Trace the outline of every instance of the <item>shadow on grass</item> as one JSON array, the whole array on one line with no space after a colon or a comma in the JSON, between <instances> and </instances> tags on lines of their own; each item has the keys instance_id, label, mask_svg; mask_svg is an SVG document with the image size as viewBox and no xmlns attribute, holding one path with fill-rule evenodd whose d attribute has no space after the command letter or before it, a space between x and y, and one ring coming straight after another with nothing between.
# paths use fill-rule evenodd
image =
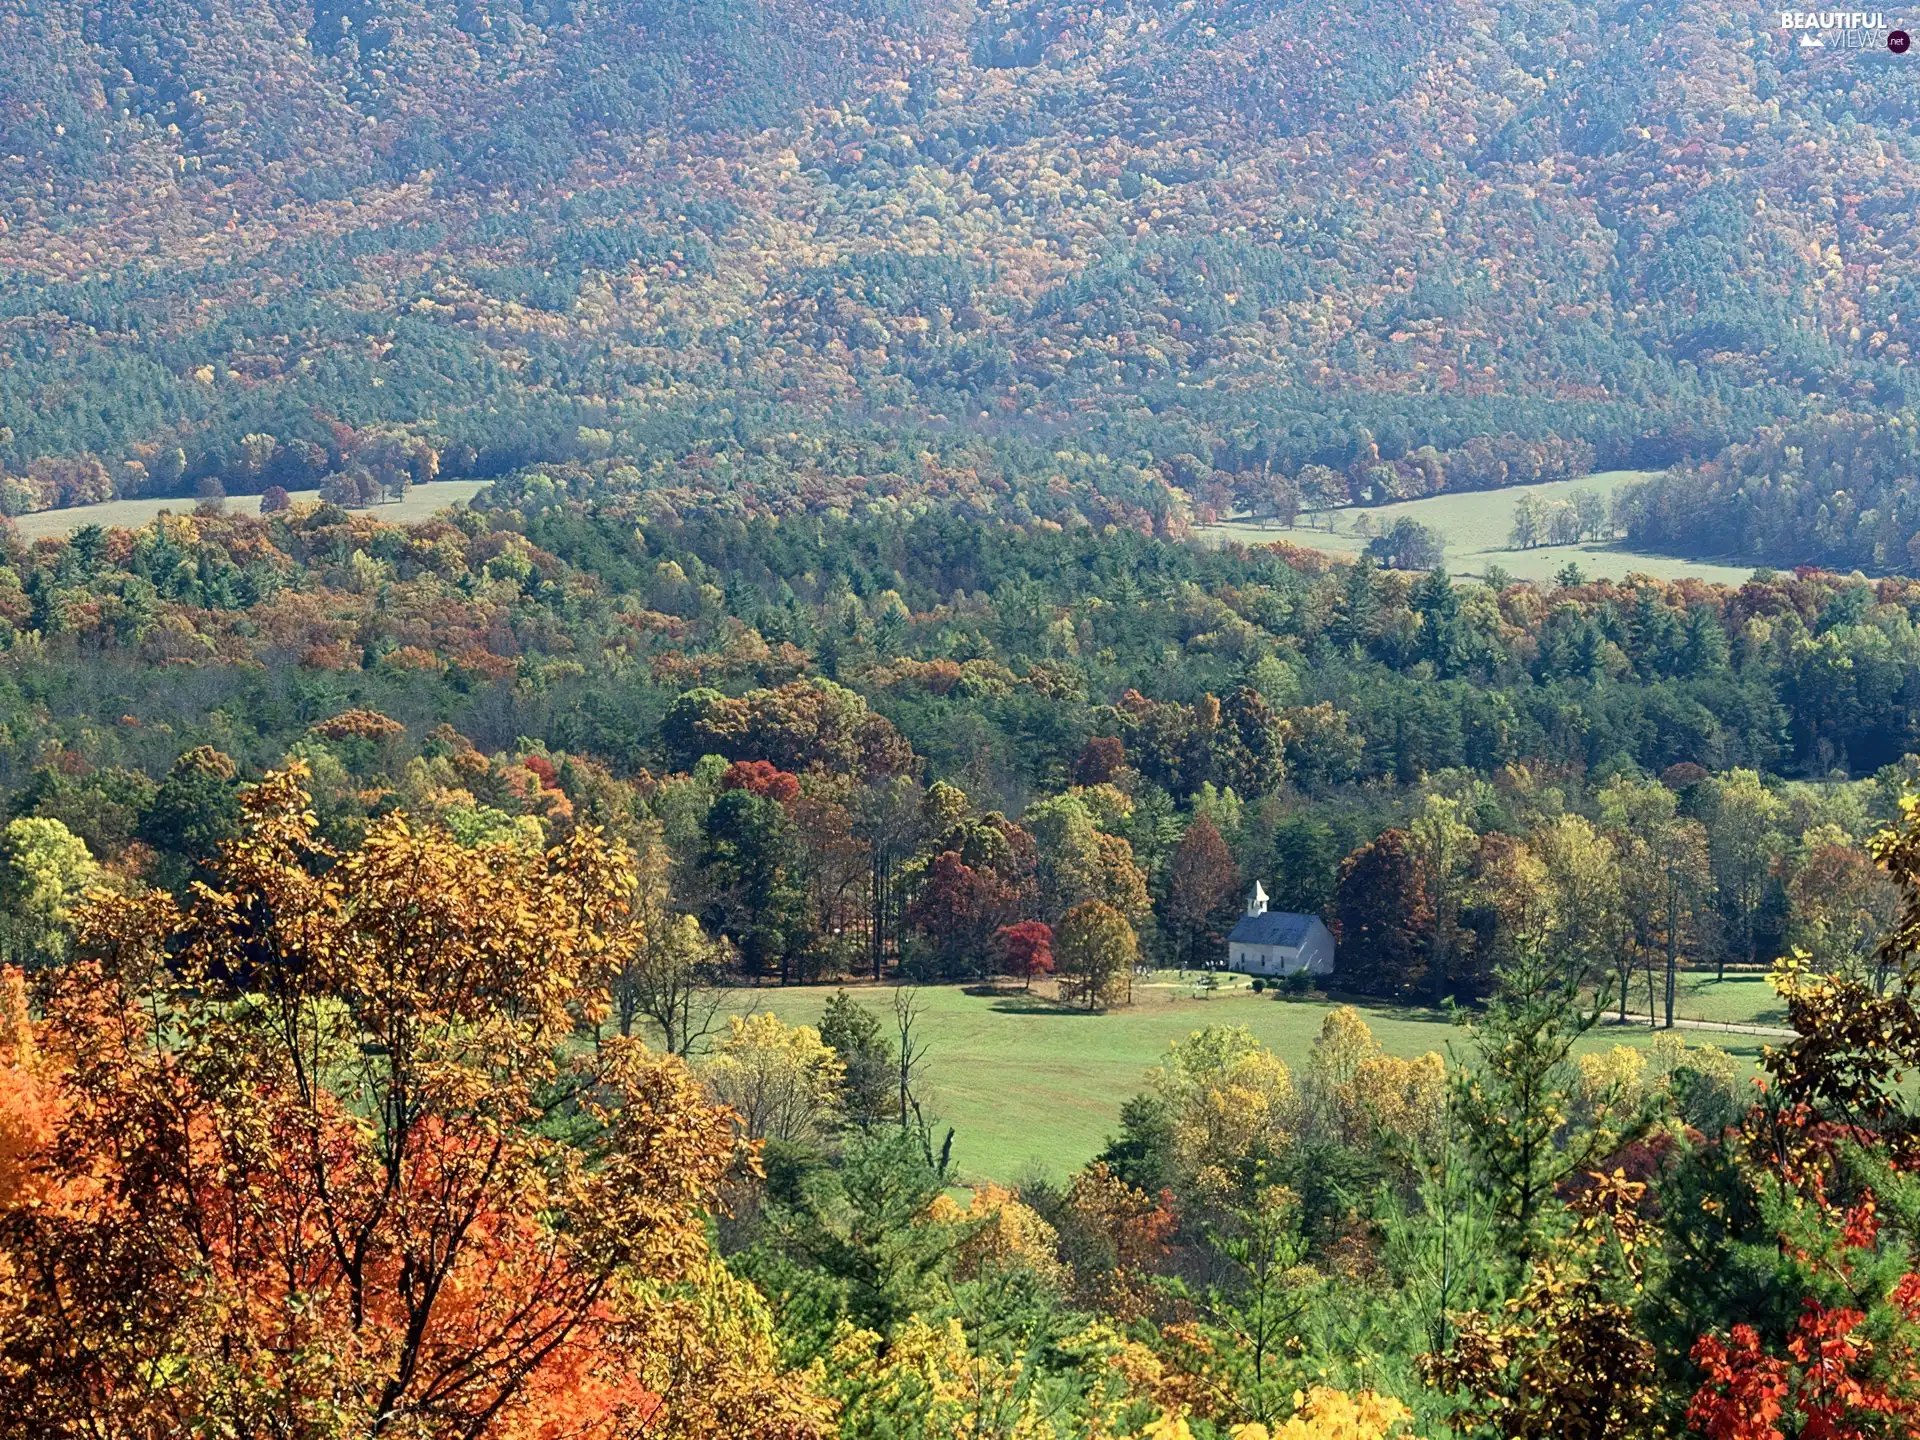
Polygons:
<instances>
[{"instance_id":1,"label":"shadow on grass","mask_svg":"<svg viewBox=\"0 0 1920 1440\"><path fill-rule=\"evenodd\" d=\"M1089 1016L1096 1017L1109 1012L1102 1010L1089 1010L1084 1007L1049 1000L1041 996L1015 993L1006 995L994 1001L990 1008L997 1013L1066 1016Z\"/></svg>"}]
</instances>

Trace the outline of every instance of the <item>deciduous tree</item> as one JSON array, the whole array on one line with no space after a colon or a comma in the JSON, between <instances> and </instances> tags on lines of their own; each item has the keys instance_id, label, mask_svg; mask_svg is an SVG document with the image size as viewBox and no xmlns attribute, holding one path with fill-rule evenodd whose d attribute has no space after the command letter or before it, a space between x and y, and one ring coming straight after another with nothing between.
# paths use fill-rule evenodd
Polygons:
<instances>
[{"instance_id":1,"label":"deciduous tree","mask_svg":"<svg viewBox=\"0 0 1920 1440\"><path fill-rule=\"evenodd\" d=\"M1899 890L1861 849L1849 843L1836 826L1811 830L1801 838L1799 861L1787 886L1792 918L1789 938L1820 971L1872 976L1876 991L1884 989L1888 974L1881 942L1897 918Z\"/></svg>"},{"instance_id":2,"label":"deciduous tree","mask_svg":"<svg viewBox=\"0 0 1920 1440\"><path fill-rule=\"evenodd\" d=\"M179 756L141 820L137 837L161 853L164 879L170 884L184 884L232 833L239 816L237 773L231 757L211 746L199 746Z\"/></svg>"},{"instance_id":3,"label":"deciduous tree","mask_svg":"<svg viewBox=\"0 0 1920 1440\"><path fill-rule=\"evenodd\" d=\"M1205 815L1194 818L1173 854L1168 871L1168 916L1186 965L1210 964L1220 959L1224 929L1231 924L1240 890L1239 874L1227 846L1218 829Z\"/></svg>"},{"instance_id":4,"label":"deciduous tree","mask_svg":"<svg viewBox=\"0 0 1920 1440\"><path fill-rule=\"evenodd\" d=\"M1379 994L1406 994L1428 976L1426 948L1434 927L1434 915L1422 872L1405 831L1392 828L1350 855L1342 864L1333 902L1333 931L1341 948L1342 970L1359 989Z\"/></svg>"},{"instance_id":5,"label":"deciduous tree","mask_svg":"<svg viewBox=\"0 0 1920 1440\"><path fill-rule=\"evenodd\" d=\"M845 1067L837 1052L812 1027L787 1025L768 1013L729 1017L728 1031L701 1072L717 1099L736 1115L746 1137L756 1140L771 1139L790 1144L819 1142L831 1131L836 1121Z\"/></svg>"},{"instance_id":6,"label":"deciduous tree","mask_svg":"<svg viewBox=\"0 0 1920 1440\"><path fill-rule=\"evenodd\" d=\"M1786 811L1782 800L1768 789L1756 771L1738 769L1708 783L1707 836L1714 880L1729 929L1722 955L1729 953L1747 964L1757 959L1757 918L1775 863L1786 849L1780 825ZM1719 971L1724 979L1724 958Z\"/></svg>"},{"instance_id":7,"label":"deciduous tree","mask_svg":"<svg viewBox=\"0 0 1920 1440\"><path fill-rule=\"evenodd\" d=\"M63 959L68 947L68 922L71 910L88 888L98 883L102 875L85 843L57 819L30 816L11 820L0 833L0 936L4 936L8 953L2 958L33 968Z\"/></svg>"},{"instance_id":8,"label":"deciduous tree","mask_svg":"<svg viewBox=\"0 0 1920 1440\"><path fill-rule=\"evenodd\" d=\"M620 1040L566 1059L564 1040L603 1009L607 944L632 884L619 854L585 830L548 854L507 846L462 847L443 831L391 817L373 823L361 847L333 854L318 840L297 771L272 776L245 796L243 829L183 909L163 893L91 900L76 914L79 959L55 978L35 1045L52 1111L29 1194L1 1198L0 1411L44 1434L458 1434L624 1436L640 1425L683 1436L723 1435L750 1415L765 1434L820 1435L825 1410L774 1370L768 1334L709 1251L701 1216L739 1153L727 1113L707 1103L679 1061ZM558 1095L572 1094L579 1149L551 1137L541 1123ZM9 1102L21 1083L17 1064L0 1071Z\"/></svg>"},{"instance_id":9,"label":"deciduous tree","mask_svg":"<svg viewBox=\"0 0 1920 1440\"><path fill-rule=\"evenodd\" d=\"M1020 976L1029 989L1034 976L1050 974L1054 967L1052 929L1042 921L1023 921L1014 925L1003 927L997 932L995 939L1003 972Z\"/></svg>"},{"instance_id":10,"label":"deciduous tree","mask_svg":"<svg viewBox=\"0 0 1920 1440\"><path fill-rule=\"evenodd\" d=\"M1090 1010L1120 1001L1130 990L1131 975L1138 956L1137 936L1124 914L1102 900L1086 900L1069 910L1054 934L1055 965L1063 978L1063 985Z\"/></svg>"},{"instance_id":11,"label":"deciduous tree","mask_svg":"<svg viewBox=\"0 0 1920 1440\"><path fill-rule=\"evenodd\" d=\"M1419 872L1432 925L1427 944L1427 965L1434 1003L1439 1005L1450 991L1453 952L1458 939L1461 904L1467 889L1468 868L1475 848L1475 831L1461 819L1461 803L1449 797L1436 794L1428 796L1423 810L1407 826L1407 853Z\"/></svg>"}]
</instances>

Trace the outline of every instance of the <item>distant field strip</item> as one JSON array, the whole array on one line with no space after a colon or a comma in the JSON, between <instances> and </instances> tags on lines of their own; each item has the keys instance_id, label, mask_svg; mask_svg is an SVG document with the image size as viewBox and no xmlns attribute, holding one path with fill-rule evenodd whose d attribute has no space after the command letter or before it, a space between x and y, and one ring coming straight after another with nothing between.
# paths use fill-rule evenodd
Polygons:
<instances>
[{"instance_id":1,"label":"distant field strip","mask_svg":"<svg viewBox=\"0 0 1920 1440\"><path fill-rule=\"evenodd\" d=\"M27 540L64 537L90 524L110 528L135 528L145 525L163 511L179 514L191 514L197 502L191 496L117 501L36 512L14 519L20 535ZM447 480L413 487L403 499L392 503L368 507L365 512L390 523L409 523L421 521L448 507L468 501L490 482L474 480ZM231 513L258 514L259 496L238 496L223 502ZM319 500L318 490L290 492L294 503L309 503Z\"/></svg>"},{"instance_id":2,"label":"distant field strip","mask_svg":"<svg viewBox=\"0 0 1920 1440\"><path fill-rule=\"evenodd\" d=\"M1364 514L1378 532L1388 528L1403 515L1433 528L1443 538L1449 570L1465 575L1482 575L1493 565L1520 579L1549 580L1571 562L1591 578L1622 578L1633 572L1665 579L1691 578L1736 585L1750 577L1753 567L1715 564L1628 550L1609 542L1507 549L1515 502L1524 494L1546 503L1565 498L1578 489L1608 497L1623 484L1648 478L1654 472L1626 471L1598 472L1578 479L1491 490L1448 493L1375 507L1346 507L1323 515L1339 528L1333 531L1300 525L1288 528L1236 521L1202 529L1202 536L1256 544L1281 541L1348 557L1365 549L1369 537L1352 534L1352 525Z\"/></svg>"}]
</instances>

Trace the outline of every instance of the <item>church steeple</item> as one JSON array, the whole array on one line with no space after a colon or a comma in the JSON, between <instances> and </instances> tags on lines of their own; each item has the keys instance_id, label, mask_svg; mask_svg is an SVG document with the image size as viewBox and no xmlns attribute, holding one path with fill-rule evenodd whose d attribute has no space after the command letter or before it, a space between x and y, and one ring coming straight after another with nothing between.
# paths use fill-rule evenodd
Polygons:
<instances>
[{"instance_id":1,"label":"church steeple","mask_svg":"<svg viewBox=\"0 0 1920 1440\"><path fill-rule=\"evenodd\" d=\"M1266 913L1268 906L1268 897L1262 885L1256 880L1247 899L1245 914L1250 917Z\"/></svg>"}]
</instances>

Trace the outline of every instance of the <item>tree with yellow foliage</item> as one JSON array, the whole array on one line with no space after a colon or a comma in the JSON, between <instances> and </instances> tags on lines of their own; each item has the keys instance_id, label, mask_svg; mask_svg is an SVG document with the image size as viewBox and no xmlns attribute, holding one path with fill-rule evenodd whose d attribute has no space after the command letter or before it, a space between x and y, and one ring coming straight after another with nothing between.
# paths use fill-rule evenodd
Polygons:
<instances>
[{"instance_id":1,"label":"tree with yellow foliage","mask_svg":"<svg viewBox=\"0 0 1920 1440\"><path fill-rule=\"evenodd\" d=\"M1254 1164L1282 1156L1294 1142L1299 1120L1299 1097L1286 1066L1242 1026L1214 1026L1195 1032L1171 1047L1164 1062L1149 1072L1148 1083L1171 1122L1175 1168L1186 1188L1221 1196L1249 1181Z\"/></svg>"},{"instance_id":2,"label":"tree with yellow foliage","mask_svg":"<svg viewBox=\"0 0 1920 1440\"><path fill-rule=\"evenodd\" d=\"M0 1308L0 1412L35 1434L536 1435L814 1438L827 1432L832 1408L775 1366L768 1318L711 1253L703 1219L725 1174L744 1159L728 1112L709 1103L681 1062L624 1039L573 1052L568 1039L605 1013L604 966L633 883L622 853L585 829L545 854L505 845L460 846L446 831L388 815L346 852L321 842L298 768L270 776L244 795L242 830L183 906L164 893L94 897L75 912L77 960L54 974L29 1046L15 1035L0 1070L0 1117L24 1160L1 1163L0 1265L10 1276ZM551 1135L554 1106L571 1110L572 1144Z\"/></svg>"},{"instance_id":3,"label":"tree with yellow foliage","mask_svg":"<svg viewBox=\"0 0 1920 1440\"><path fill-rule=\"evenodd\" d=\"M1064 990L1084 1002L1089 1011L1121 1000L1130 994L1132 973L1138 958L1138 942L1133 928L1122 911L1100 900L1087 900L1073 907L1061 921L1054 934L1053 953Z\"/></svg>"},{"instance_id":4,"label":"tree with yellow foliage","mask_svg":"<svg viewBox=\"0 0 1920 1440\"><path fill-rule=\"evenodd\" d=\"M934 1223L960 1226L967 1235L954 1250L954 1275L961 1281L996 1272L1023 1271L1042 1284L1061 1290L1072 1278L1058 1257L1059 1237L1055 1227L1006 1188L988 1182L974 1190L964 1208L945 1193L935 1198L928 1215Z\"/></svg>"},{"instance_id":5,"label":"tree with yellow foliage","mask_svg":"<svg viewBox=\"0 0 1920 1440\"><path fill-rule=\"evenodd\" d=\"M0 956L28 966L52 963L67 953L69 913L84 892L101 879L101 872L85 842L58 819L29 816L12 819L0 832Z\"/></svg>"},{"instance_id":6,"label":"tree with yellow foliage","mask_svg":"<svg viewBox=\"0 0 1920 1440\"><path fill-rule=\"evenodd\" d=\"M845 1066L838 1055L811 1026L788 1026L769 1013L729 1017L729 1031L701 1072L718 1101L731 1109L747 1138L792 1143L817 1143L830 1131L837 1111Z\"/></svg>"},{"instance_id":7,"label":"tree with yellow foliage","mask_svg":"<svg viewBox=\"0 0 1920 1440\"><path fill-rule=\"evenodd\" d=\"M1453 980L1451 960L1459 939L1461 907L1468 892L1468 869L1475 842L1475 832L1462 818L1461 802L1443 795L1429 794L1423 811L1407 825L1409 851L1422 877L1431 912L1431 928L1428 938L1428 972L1434 1004L1442 1004L1450 992Z\"/></svg>"},{"instance_id":8,"label":"tree with yellow foliage","mask_svg":"<svg viewBox=\"0 0 1920 1440\"><path fill-rule=\"evenodd\" d=\"M1355 1007L1341 1006L1328 1013L1308 1057L1301 1081L1302 1125L1320 1138L1351 1146L1367 1146L1384 1133L1404 1155L1417 1148L1430 1152L1438 1139L1446 1104L1446 1066L1437 1051L1409 1059L1387 1054Z\"/></svg>"},{"instance_id":9,"label":"tree with yellow foliage","mask_svg":"<svg viewBox=\"0 0 1920 1440\"><path fill-rule=\"evenodd\" d=\"M1403 1428L1411 1421L1411 1414L1398 1400L1369 1391L1349 1392L1317 1386L1294 1396L1295 1413L1275 1427L1259 1422L1236 1424L1227 1431L1229 1440L1386 1440L1406 1434ZM1192 1440L1192 1431L1185 1418L1168 1415L1147 1429L1144 1440Z\"/></svg>"}]
</instances>

